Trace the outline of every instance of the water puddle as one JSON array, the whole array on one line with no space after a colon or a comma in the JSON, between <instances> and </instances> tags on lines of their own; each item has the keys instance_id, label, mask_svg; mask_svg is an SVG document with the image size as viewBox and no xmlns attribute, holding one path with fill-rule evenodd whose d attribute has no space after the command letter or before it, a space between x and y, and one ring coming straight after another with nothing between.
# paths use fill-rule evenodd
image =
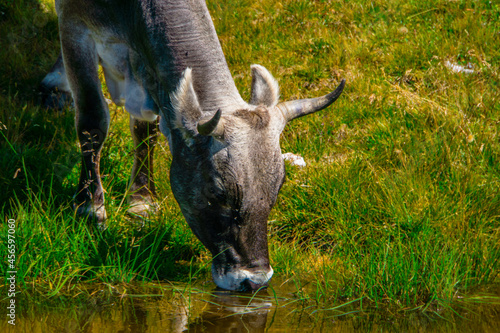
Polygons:
<instances>
[{"instance_id":1,"label":"water puddle","mask_svg":"<svg viewBox=\"0 0 500 333\"><path fill-rule=\"evenodd\" d=\"M207 283L208 288L197 288L180 285L142 286L119 286L103 285L88 287L72 296L59 297L48 300L38 300L31 295L19 295L18 299L19 309L16 320L16 326L9 325L3 318L0 322L0 331L5 332L156 332L339 332L365 331L414 332L430 331L435 332L500 332L500 302L492 302L461 305L451 310L433 312L417 310L394 313L366 308L360 301L353 301L327 308L319 307L314 301L300 298L295 294L293 286L273 283L273 287L254 295L213 290L211 284Z\"/></svg>"}]
</instances>

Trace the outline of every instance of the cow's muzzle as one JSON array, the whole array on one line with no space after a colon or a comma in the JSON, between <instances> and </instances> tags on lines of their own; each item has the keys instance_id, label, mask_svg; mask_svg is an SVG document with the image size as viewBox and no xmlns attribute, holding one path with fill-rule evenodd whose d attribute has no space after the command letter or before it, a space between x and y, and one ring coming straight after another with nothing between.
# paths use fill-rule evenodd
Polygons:
<instances>
[{"instance_id":1,"label":"cow's muzzle","mask_svg":"<svg viewBox=\"0 0 500 333\"><path fill-rule=\"evenodd\" d=\"M273 270L271 266L268 266L268 269L264 269L260 268L256 269L249 269L244 267L238 268L230 269L225 272L222 272L212 265L212 274L214 282L218 287L226 290L252 292L267 286L273 274Z\"/></svg>"}]
</instances>

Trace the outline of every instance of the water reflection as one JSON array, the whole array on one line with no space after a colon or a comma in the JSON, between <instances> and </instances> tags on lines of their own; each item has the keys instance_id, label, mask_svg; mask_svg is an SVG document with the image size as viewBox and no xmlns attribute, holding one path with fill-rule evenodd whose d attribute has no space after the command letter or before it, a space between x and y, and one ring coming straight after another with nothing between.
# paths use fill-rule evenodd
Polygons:
<instances>
[{"instance_id":1,"label":"water reflection","mask_svg":"<svg viewBox=\"0 0 500 333\"><path fill-rule=\"evenodd\" d=\"M265 332L269 313L274 303L260 297L270 297L264 290L255 295L245 295L243 294L237 295L233 293L220 291L214 293L207 301L207 305L200 317L187 327L189 332Z\"/></svg>"},{"instance_id":2,"label":"water reflection","mask_svg":"<svg viewBox=\"0 0 500 333\"><path fill-rule=\"evenodd\" d=\"M77 302L75 298L59 299L59 305L46 301L37 303L32 296L19 297L20 310L15 329L3 319L0 322L0 332L83 332L87 333L102 332L270 332L296 331L319 332L390 331L419 332L423 331L444 332L477 332L500 332L500 304L481 304L461 309L455 315L451 310L444 321L437 316L417 311L409 311L396 315L378 310L374 311L360 311L359 304L354 303L340 311L320 310L310 303L302 303L284 288L276 289L272 292L262 291L255 295L217 291L189 290L163 287L152 290L141 288L133 291L129 286L123 290L104 290L89 293ZM357 311L348 315L344 314Z\"/></svg>"}]
</instances>

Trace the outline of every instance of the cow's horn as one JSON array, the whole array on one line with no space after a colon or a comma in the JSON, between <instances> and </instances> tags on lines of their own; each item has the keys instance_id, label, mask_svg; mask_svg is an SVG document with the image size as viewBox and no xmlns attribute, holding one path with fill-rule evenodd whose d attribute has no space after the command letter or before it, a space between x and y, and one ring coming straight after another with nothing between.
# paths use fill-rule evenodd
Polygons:
<instances>
[{"instance_id":1,"label":"cow's horn","mask_svg":"<svg viewBox=\"0 0 500 333\"><path fill-rule=\"evenodd\" d=\"M221 110L219 109L211 119L205 121L203 120L198 123L197 128L198 132L202 135L209 136L222 137L224 132L224 128L223 121L221 121Z\"/></svg>"},{"instance_id":2,"label":"cow's horn","mask_svg":"<svg viewBox=\"0 0 500 333\"><path fill-rule=\"evenodd\" d=\"M281 103L277 105L282 111L285 117L287 122L299 117L322 110L332 104L341 94L343 90L345 83L345 79L343 79L337 88L332 92L324 96L316 98L291 101Z\"/></svg>"}]
</instances>

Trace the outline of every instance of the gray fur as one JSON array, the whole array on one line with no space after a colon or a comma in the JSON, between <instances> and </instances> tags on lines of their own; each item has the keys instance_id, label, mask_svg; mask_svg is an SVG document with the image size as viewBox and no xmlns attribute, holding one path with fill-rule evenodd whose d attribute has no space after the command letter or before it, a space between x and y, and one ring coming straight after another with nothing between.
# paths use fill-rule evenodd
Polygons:
<instances>
[{"instance_id":1,"label":"gray fur","mask_svg":"<svg viewBox=\"0 0 500 333\"><path fill-rule=\"evenodd\" d=\"M267 248L267 219L286 175L279 143L280 134L289 119L322 109L326 102L297 101L293 104L278 104L279 90L277 82L263 66L252 65L252 90L250 104L242 100L231 76L204 0L167 1L127 0L88 1L56 0L65 72L76 107L76 125L82 151L82 171L75 201L78 212L101 223L105 220L104 196L99 173L100 152L109 127L109 112L103 97L97 73L98 62L102 64L113 101L126 107L131 116L131 127L136 148L131 186L131 202L137 213L151 208L155 193L152 177L152 152L155 142L155 127L146 123L159 119L160 130L167 137L173 158L170 173L172 191L188 223L196 235L214 256L212 270L214 280L219 287L232 290L256 289L266 284L272 275ZM63 89L65 77L58 79Z\"/></svg>"}]
</instances>

